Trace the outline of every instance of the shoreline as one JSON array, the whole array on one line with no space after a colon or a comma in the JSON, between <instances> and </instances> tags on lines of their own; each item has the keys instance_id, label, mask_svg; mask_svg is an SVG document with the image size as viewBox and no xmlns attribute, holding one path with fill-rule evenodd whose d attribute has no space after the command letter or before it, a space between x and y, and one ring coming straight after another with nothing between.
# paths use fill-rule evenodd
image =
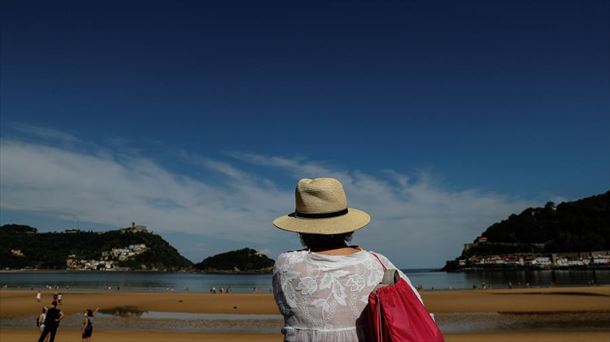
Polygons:
<instances>
[{"instance_id":1,"label":"shoreline","mask_svg":"<svg viewBox=\"0 0 610 342\"><path fill-rule=\"evenodd\" d=\"M605 271L610 270L610 266L600 266L596 267L582 266L576 266L554 267L545 268L533 267L530 268L526 267L514 267L508 266L504 267L498 266L493 266L485 267L479 266L477 267L467 267L455 269L440 269L441 272L455 273L466 272L492 272L515 271L594 271L601 270Z\"/></svg>"}]
</instances>

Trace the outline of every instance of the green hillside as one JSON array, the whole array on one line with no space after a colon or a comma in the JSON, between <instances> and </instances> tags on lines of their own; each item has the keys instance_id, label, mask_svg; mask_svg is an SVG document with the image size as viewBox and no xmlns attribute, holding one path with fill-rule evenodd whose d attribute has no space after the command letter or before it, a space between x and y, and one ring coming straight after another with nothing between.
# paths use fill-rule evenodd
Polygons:
<instances>
[{"instance_id":1,"label":"green hillside","mask_svg":"<svg viewBox=\"0 0 610 342\"><path fill-rule=\"evenodd\" d=\"M571 202L563 202L556 206L553 202L548 202L544 207L528 208L519 214L513 214L507 219L489 226L481 235L487 239L487 244L480 244L468 253L488 254L495 253L493 244L498 244L497 248L510 249L506 252L517 252L525 249L538 247L541 251L546 253L592 251L599 250L610 250L610 191L602 194ZM485 248L492 250L486 251L482 250ZM510 251L511 244L514 250Z\"/></svg>"},{"instance_id":2,"label":"green hillside","mask_svg":"<svg viewBox=\"0 0 610 342\"><path fill-rule=\"evenodd\" d=\"M38 233L36 228L19 225L2 225L0 229L0 267L15 269L23 268L58 269L65 269L67 258L72 255L75 260L101 260L103 253L108 253L114 249L128 248L128 246L146 246L137 251L137 255L122 258L107 256L108 260L114 260L116 267L138 270L142 269L171 270L190 268L192 264L189 260L180 255L178 251L160 236L147 231L137 232L131 232L124 230L116 230L104 232L86 232L82 231Z\"/></svg>"},{"instance_id":3,"label":"green hillside","mask_svg":"<svg viewBox=\"0 0 610 342\"><path fill-rule=\"evenodd\" d=\"M535 255L549 255L553 253L572 253L602 251L610 251L610 191L603 194L593 196L570 202L563 202L556 206L553 202L547 202L543 207L527 208L519 214L512 214L507 219L493 224L471 243L466 245L461 255L454 260L448 261L444 268L446 270L454 270L459 268L459 260L470 260L486 256L526 254Z\"/></svg>"}]
</instances>

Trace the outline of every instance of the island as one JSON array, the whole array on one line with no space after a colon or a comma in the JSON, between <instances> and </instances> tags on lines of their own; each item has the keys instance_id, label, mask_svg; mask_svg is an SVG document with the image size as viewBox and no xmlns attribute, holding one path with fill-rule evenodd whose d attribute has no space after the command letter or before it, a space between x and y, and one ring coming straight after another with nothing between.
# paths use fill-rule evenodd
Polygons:
<instances>
[{"instance_id":1,"label":"island","mask_svg":"<svg viewBox=\"0 0 610 342\"><path fill-rule=\"evenodd\" d=\"M202 262L195 264L195 268L207 273L219 273L242 274L256 274L271 273L274 265L274 260L269 258L264 254L250 248L245 248L237 250L231 251L205 258Z\"/></svg>"}]
</instances>

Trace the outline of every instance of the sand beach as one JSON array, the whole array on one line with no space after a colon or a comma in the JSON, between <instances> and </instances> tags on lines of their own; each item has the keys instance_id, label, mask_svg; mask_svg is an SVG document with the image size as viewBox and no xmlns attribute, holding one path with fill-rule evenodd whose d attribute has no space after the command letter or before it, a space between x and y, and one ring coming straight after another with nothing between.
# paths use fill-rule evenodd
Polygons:
<instances>
[{"instance_id":1,"label":"sand beach","mask_svg":"<svg viewBox=\"0 0 610 342\"><path fill-rule=\"evenodd\" d=\"M94 341L281 341L282 337L279 331L281 320L271 294L217 294L186 292L125 292L116 291L80 292L64 292L64 298L61 308L72 321L65 319L58 333L57 341L79 341L78 318L83 309L99 307L106 320L100 319L94 331ZM610 287L572 287L484 290L422 291L422 296L430 311L435 314L449 341L610 341L610 314ZM52 299L52 292L46 290L40 303L35 300L36 291L4 289L0 291L0 342L34 341L39 334L33 322L41 307ZM154 325L142 325L136 323L150 320L135 318L114 318L110 313L120 311L121 308L141 312L165 313L170 319L153 321ZM219 319L211 325L186 325L174 318L178 315L217 315ZM243 320L234 320L234 317L248 317ZM258 316L269 319L257 321ZM249 331L248 324L255 328ZM111 323L126 321L131 323Z\"/></svg>"}]
</instances>

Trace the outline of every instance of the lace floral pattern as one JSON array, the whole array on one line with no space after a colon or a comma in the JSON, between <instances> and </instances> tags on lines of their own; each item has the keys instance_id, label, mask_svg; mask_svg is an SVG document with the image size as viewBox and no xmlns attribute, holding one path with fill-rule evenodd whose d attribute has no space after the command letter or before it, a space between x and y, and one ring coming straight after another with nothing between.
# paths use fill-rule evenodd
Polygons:
<instances>
[{"instance_id":1,"label":"lace floral pattern","mask_svg":"<svg viewBox=\"0 0 610 342\"><path fill-rule=\"evenodd\" d=\"M332 341L350 341L365 340L368 319L363 314L370 293L383 277L383 269L379 262L370 252L362 251L346 256L332 256L303 250L284 253L277 257L273 274L273 286L275 299L286 323L282 331L287 341L317 340ZM378 253L376 253L387 268L396 268L389 260ZM400 271L401 276L411 285L407 277Z\"/></svg>"}]
</instances>

